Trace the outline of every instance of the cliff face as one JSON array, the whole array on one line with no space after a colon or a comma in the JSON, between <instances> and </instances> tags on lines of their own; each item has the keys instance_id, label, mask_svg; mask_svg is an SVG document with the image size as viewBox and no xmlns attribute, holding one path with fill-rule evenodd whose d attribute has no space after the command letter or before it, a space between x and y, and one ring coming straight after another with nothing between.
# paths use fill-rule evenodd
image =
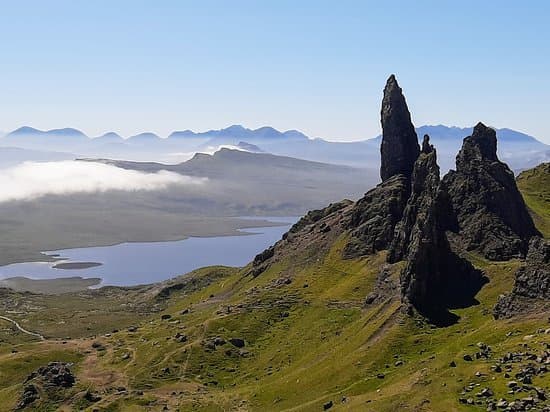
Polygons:
<instances>
[{"instance_id":1,"label":"cliff face","mask_svg":"<svg viewBox=\"0 0 550 412\"><path fill-rule=\"evenodd\" d=\"M380 174L383 182L395 175L404 175L407 179L411 176L415 162L419 155L420 150L418 143L418 139L405 99L394 75L388 79L385 87L381 110L382 139L381 148L381 165Z\"/></svg>"},{"instance_id":2,"label":"cliff face","mask_svg":"<svg viewBox=\"0 0 550 412\"><path fill-rule=\"evenodd\" d=\"M409 189L408 179L402 175L394 175L370 191L354 205L347 228L351 231L350 240L344 251L344 257L351 258L371 254L388 248L393 239L395 226L401 219L407 200Z\"/></svg>"},{"instance_id":3,"label":"cliff face","mask_svg":"<svg viewBox=\"0 0 550 412\"><path fill-rule=\"evenodd\" d=\"M525 256L529 239L533 236L540 235L536 229L518 189L512 171L503 163L498 160L496 134L494 130L480 123L475 127L472 135L464 139L463 146L456 159L456 171L449 172L443 180L451 201L459 225L460 242L466 250L477 250L489 260L505 260L515 257Z\"/></svg>"},{"instance_id":4,"label":"cliff face","mask_svg":"<svg viewBox=\"0 0 550 412\"><path fill-rule=\"evenodd\" d=\"M446 309L465 306L472 303L476 294L485 281L483 275L451 250L446 234L449 209L447 199L447 195L441 186L439 170L436 159L436 151L429 143L429 138L425 135L422 151L414 167L411 183L411 193L401 221L396 227L395 234L388 257L389 261L406 260L406 265L400 276L402 302L411 305L422 313L435 320L441 320L446 317Z\"/></svg>"}]
</instances>

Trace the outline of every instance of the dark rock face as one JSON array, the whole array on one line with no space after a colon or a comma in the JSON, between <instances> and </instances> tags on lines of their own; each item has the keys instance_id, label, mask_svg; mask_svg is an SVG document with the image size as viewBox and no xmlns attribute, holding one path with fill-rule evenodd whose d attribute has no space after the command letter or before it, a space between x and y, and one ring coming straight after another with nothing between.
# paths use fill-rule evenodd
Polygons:
<instances>
[{"instance_id":1,"label":"dark rock face","mask_svg":"<svg viewBox=\"0 0 550 412\"><path fill-rule=\"evenodd\" d=\"M436 161L436 151L429 142L429 135L424 135L421 154L417 161L412 175L411 190L401 221L396 225L388 255L388 263L394 263L406 258L412 230L418 218L428 213L433 213L433 218L437 223L439 232L443 232L448 229L453 229L457 226L452 217L452 211L447 194L440 186L439 168Z\"/></svg>"},{"instance_id":2,"label":"dark rock face","mask_svg":"<svg viewBox=\"0 0 550 412\"><path fill-rule=\"evenodd\" d=\"M393 239L395 226L401 219L410 190L407 177L401 175L395 175L368 192L354 205L347 228L351 231L351 238L344 251L344 258L352 258L371 254L388 248Z\"/></svg>"},{"instance_id":3,"label":"dark rock face","mask_svg":"<svg viewBox=\"0 0 550 412\"><path fill-rule=\"evenodd\" d=\"M370 191L354 205L348 228L351 232L351 239L344 251L344 257L352 258L374 253L388 248L394 236L395 225L400 221L410 193L410 181L415 162L419 155L419 147L417 137L405 99L394 75L387 80L382 103L381 120L383 132L381 147L381 173L382 183Z\"/></svg>"},{"instance_id":4,"label":"dark rock face","mask_svg":"<svg viewBox=\"0 0 550 412\"><path fill-rule=\"evenodd\" d=\"M441 189L439 169L436 160L436 152L425 136L423 150L415 165L412 177L412 189L401 221L397 226L388 258L395 260L406 259L406 265L400 277L402 300L434 320L439 321L446 316L446 309L468 305L474 302L473 298L485 281L481 273L477 271L467 262L452 251L445 233L448 225L446 214L446 193Z\"/></svg>"},{"instance_id":5,"label":"dark rock face","mask_svg":"<svg viewBox=\"0 0 550 412\"><path fill-rule=\"evenodd\" d=\"M383 133L381 147L381 165L380 174L383 182L395 175L401 174L408 178L411 176L415 162L419 154L418 138L414 127L411 121L411 117L405 99L394 75L391 75L387 82L384 90L384 94L381 111L381 121Z\"/></svg>"},{"instance_id":6,"label":"dark rock face","mask_svg":"<svg viewBox=\"0 0 550 412\"><path fill-rule=\"evenodd\" d=\"M529 244L529 248L525 264L517 272L513 291L509 294L501 297L494 309L494 316L497 318L506 318L542 305L550 308L550 243L539 237L533 237Z\"/></svg>"},{"instance_id":7,"label":"dark rock face","mask_svg":"<svg viewBox=\"0 0 550 412\"><path fill-rule=\"evenodd\" d=\"M499 161L496 152L496 132L479 122L474 129L472 136L466 137L456 160L456 171L451 171L444 177L443 182L448 192L458 223L460 234L460 243L468 250L477 250L487 258L493 260L504 260L525 255L529 239L533 236L540 235L535 227L516 184L513 174L506 164Z\"/></svg>"}]
</instances>

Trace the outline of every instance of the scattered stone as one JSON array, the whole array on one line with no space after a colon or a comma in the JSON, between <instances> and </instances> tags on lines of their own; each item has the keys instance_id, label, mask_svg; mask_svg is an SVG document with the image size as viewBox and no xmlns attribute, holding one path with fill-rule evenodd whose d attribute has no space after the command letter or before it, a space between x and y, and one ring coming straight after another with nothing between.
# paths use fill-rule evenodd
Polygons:
<instances>
[{"instance_id":1,"label":"scattered stone","mask_svg":"<svg viewBox=\"0 0 550 412\"><path fill-rule=\"evenodd\" d=\"M88 402L94 403L98 402L102 399L101 396L98 395L88 390L85 394L84 397Z\"/></svg>"},{"instance_id":2,"label":"scattered stone","mask_svg":"<svg viewBox=\"0 0 550 412\"><path fill-rule=\"evenodd\" d=\"M324 403L323 407L323 411L324 409L325 411L331 409L333 406L333 401L327 401L329 402Z\"/></svg>"},{"instance_id":3,"label":"scattered stone","mask_svg":"<svg viewBox=\"0 0 550 412\"><path fill-rule=\"evenodd\" d=\"M485 388L481 390L480 395L482 397L492 397L494 395L493 391L489 388Z\"/></svg>"},{"instance_id":4,"label":"scattered stone","mask_svg":"<svg viewBox=\"0 0 550 412\"><path fill-rule=\"evenodd\" d=\"M238 348L242 348L245 346L245 342L243 339L239 338L233 338L229 339L229 341L232 345Z\"/></svg>"}]
</instances>

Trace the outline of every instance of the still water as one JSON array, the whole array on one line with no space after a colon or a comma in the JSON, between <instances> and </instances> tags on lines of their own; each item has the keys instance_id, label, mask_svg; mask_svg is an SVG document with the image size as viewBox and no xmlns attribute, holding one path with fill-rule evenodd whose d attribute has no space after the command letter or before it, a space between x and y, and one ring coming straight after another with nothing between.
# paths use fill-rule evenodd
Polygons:
<instances>
[{"instance_id":1,"label":"still water","mask_svg":"<svg viewBox=\"0 0 550 412\"><path fill-rule=\"evenodd\" d=\"M146 242L124 243L111 246L68 249L44 252L47 255L59 255L61 261L53 262L33 262L12 264L0 267L0 279L18 276L23 276L34 279L48 279L75 276L101 278L101 285L110 285L127 286L152 283L168 279L188 272L201 267L213 265L244 266L257 254L277 241L299 219L296 217L266 217L262 220L279 223L281 226L259 227L239 230L244 235L211 237L193 237L178 241L162 242ZM102 265L80 269L69 269L53 268L57 263L97 262Z\"/></svg>"}]
</instances>

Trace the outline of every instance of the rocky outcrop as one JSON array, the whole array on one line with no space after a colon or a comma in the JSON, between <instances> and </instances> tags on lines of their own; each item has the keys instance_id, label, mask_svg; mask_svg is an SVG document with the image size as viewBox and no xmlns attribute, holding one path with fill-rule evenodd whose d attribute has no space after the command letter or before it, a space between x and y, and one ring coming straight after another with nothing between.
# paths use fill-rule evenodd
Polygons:
<instances>
[{"instance_id":1,"label":"rocky outcrop","mask_svg":"<svg viewBox=\"0 0 550 412\"><path fill-rule=\"evenodd\" d=\"M443 319L446 315L446 309L468 305L472 303L475 295L485 281L481 273L473 268L467 261L461 258L453 252L447 239L446 232L448 225L448 213L447 196L440 183L440 174L436 159L436 151L429 143L429 138L425 135L422 152L414 167L411 183L411 192L401 221L397 226L388 259L395 261L405 259L407 263L400 277L402 302L411 305L419 311L436 321Z\"/></svg>"},{"instance_id":2,"label":"rocky outcrop","mask_svg":"<svg viewBox=\"0 0 550 412\"><path fill-rule=\"evenodd\" d=\"M58 396L58 390L70 388L75 384L75 377L71 372L69 364L62 362L51 362L39 368L28 376L25 381L23 391L17 406L17 410L24 410L32 407L32 410L37 410L36 403L44 398L45 401Z\"/></svg>"},{"instance_id":3,"label":"rocky outcrop","mask_svg":"<svg viewBox=\"0 0 550 412\"><path fill-rule=\"evenodd\" d=\"M47 386L54 386L68 388L73 386L75 382L75 378L70 369L69 364L62 362L50 362L48 365L41 367L35 372L28 376L27 381L37 378Z\"/></svg>"},{"instance_id":4,"label":"rocky outcrop","mask_svg":"<svg viewBox=\"0 0 550 412\"><path fill-rule=\"evenodd\" d=\"M290 229L282 238L272 246L257 255L249 267L248 274L254 277L258 276L264 272L274 263L283 259L292 261L292 264L297 266L311 264L311 262L317 260L319 255L328 250L337 237L341 235L347 227L355 203L349 200L343 201L331 204L325 208L310 211L295 224Z\"/></svg>"},{"instance_id":5,"label":"rocky outcrop","mask_svg":"<svg viewBox=\"0 0 550 412\"><path fill-rule=\"evenodd\" d=\"M410 190L408 180L404 175L395 175L368 192L354 206L347 227L351 233L350 240L344 250L344 258L353 258L370 254L387 249L393 240L395 226L401 219Z\"/></svg>"},{"instance_id":6,"label":"rocky outcrop","mask_svg":"<svg viewBox=\"0 0 550 412\"><path fill-rule=\"evenodd\" d=\"M411 117L403 94L394 75L391 75L387 81L384 92L381 110L382 137L381 150L381 165L380 174L383 182L389 179L393 176L401 174L407 178L411 176L415 162L419 154L418 138L414 127L411 121Z\"/></svg>"},{"instance_id":7,"label":"rocky outcrop","mask_svg":"<svg viewBox=\"0 0 550 412\"><path fill-rule=\"evenodd\" d=\"M529 239L539 234L535 227L516 184L512 171L503 163L498 160L496 134L494 130L479 122L475 127L472 135L464 139L463 146L456 158L456 171L451 171L444 177L443 182L449 195L452 206L458 222L460 237L460 244L467 250L477 250L489 260L504 260L525 255Z\"/></svg>"},{"instance_id":8,"label":"rocky outcrop","mask_svg":"<svg viewBox=\"0 0 550 412\"><path fill-rule=\"evenodd\" d=\"M516 273L514 288L510 294L501 296L497 304L494 309L494 317L501 318L509 317L522 312L544 307L550 311L550 242L538 237L534 237L530 242L525 265L520 268Z\"/></svg>"}]
</instances>

